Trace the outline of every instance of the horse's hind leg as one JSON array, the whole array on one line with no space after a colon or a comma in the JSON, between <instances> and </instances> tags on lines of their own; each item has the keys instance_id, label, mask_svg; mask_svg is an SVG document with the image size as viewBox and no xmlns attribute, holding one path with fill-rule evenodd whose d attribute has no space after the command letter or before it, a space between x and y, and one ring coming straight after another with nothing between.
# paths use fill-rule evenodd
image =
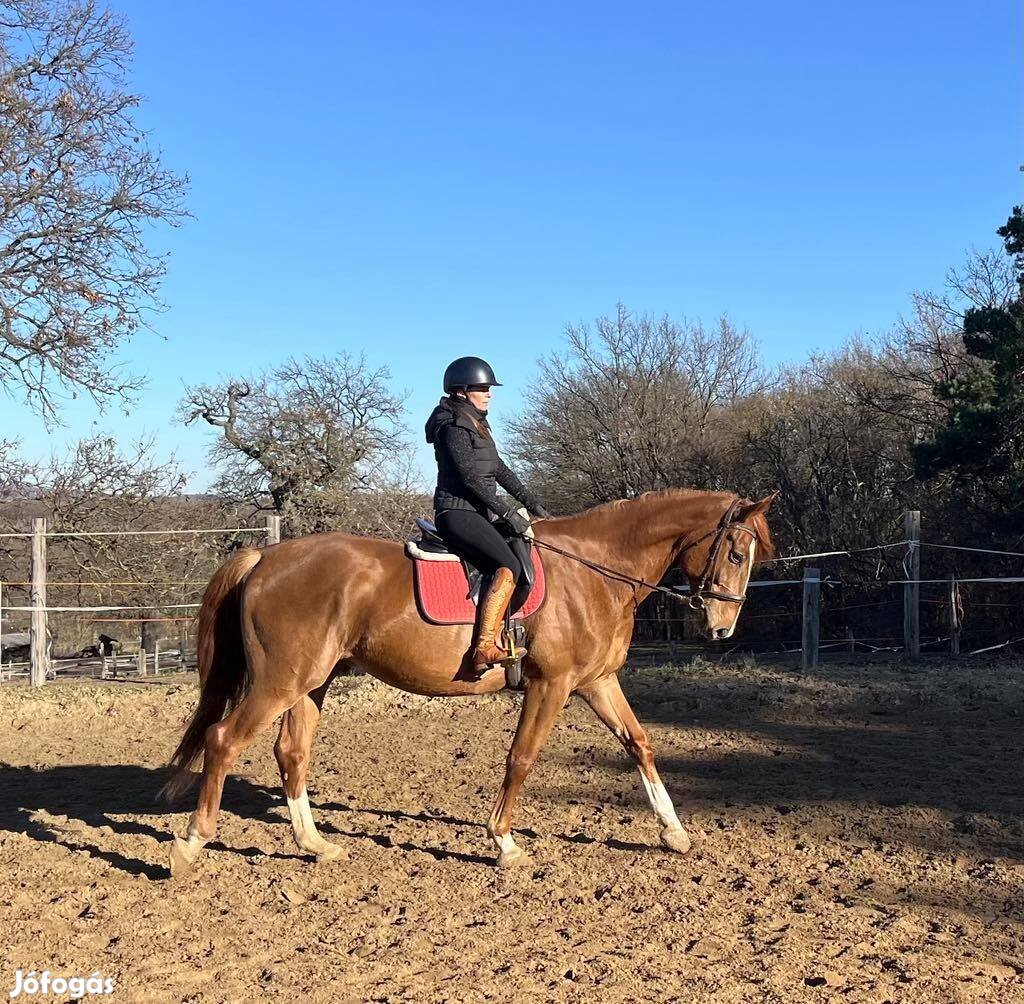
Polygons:
<instances>
[{"instance_id":1,"label":"horse's hind leg","mask_svg":"<svg viewBox=\"0 0 1024 1004\"><path fill-rule=\"evenodd\" d=\"M663 846L678 853L686 853L690 846L689 836L679 820L674 807L657 771L653 752L645 731L637 719L620 686L617 676L611 674L589 687L581 689L580 693L599 718L614 734L637 765L651 807L662 827L660 837Z\"/></svg>"},{"instance_id":2,"label":"horse's hind leg","mask_svg":"<svg viewBox=\"0 0 1024 1004\"><path fill-rule=\"evenodd\" d=\"M190 820L186 838L175 837L170 854L171 873L176 876L186 873L194 863L203 847L214 837L225 779L238 757L257 735L267 729L281 713L295 702L295 694L270 693L259 689L251 691L231 713L206 731L204 765L198 805Z\"/></svg>"},{"instance_id":3,"label":"horse's hind leg","mask_svg":"<svg viewBox=\"0 0 1024 1004\"><path fill-rule=\"evenodd\" d=\"M334 860L348 855L341 846L326 840L319 834L313 818L306 788L306 780L313 737L319 721L322 706L330 679L315 690L304 696L283 716L280 732L274 750L285 791L294 838L299 848L307 853L316 855L318 861Z\"/></svg>"}]
</instances>

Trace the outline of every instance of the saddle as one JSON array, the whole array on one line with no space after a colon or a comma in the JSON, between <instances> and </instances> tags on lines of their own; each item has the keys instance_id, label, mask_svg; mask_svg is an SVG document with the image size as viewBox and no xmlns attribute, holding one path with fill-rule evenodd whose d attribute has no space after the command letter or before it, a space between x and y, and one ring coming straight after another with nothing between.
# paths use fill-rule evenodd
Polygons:
<instances>
[{"instance_id":1,"label":"saddle","mask_svg":"<svg viewBox=\"0 0 1024 1004\"><path fill-rule=\"evenodd\" d=\"M406 541L405 553L413 561L416 602L422 617L430 623L445 625L476 623L476 612L484 577L480 570L450 550L432 522L417 517L416 523L421 532L420 539ZM542 605L545 595L544 569L537 549L520 536L514 534L505 537L524 570L509 606L510 618L518 620L530 616Z\"/></svg>"}]
</instances>

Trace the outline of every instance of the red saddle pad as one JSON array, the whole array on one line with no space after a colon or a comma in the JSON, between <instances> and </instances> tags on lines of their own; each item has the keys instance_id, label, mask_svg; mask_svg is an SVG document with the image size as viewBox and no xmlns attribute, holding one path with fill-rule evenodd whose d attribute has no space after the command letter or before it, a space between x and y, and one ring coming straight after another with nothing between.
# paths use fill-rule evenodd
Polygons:
<instances>
[{"instance_id":1,"label":"red saddle pad","mask_svg":"<svg viewBox=\"0 0 1024 1004\"><path fill-rule=\"evenodd\" d=\"M461 562L413 559L416 600L419 610L424 619L432 623L441 625L474 624L476 617L476 604L468 597L469 583ZM513 619L520 619L531 615L542 605L545 595L545 578L543 565L536 547L531 549L535 572L535 580L531 591L522 607L513 615Z\"/></svg>"}]
</instances>

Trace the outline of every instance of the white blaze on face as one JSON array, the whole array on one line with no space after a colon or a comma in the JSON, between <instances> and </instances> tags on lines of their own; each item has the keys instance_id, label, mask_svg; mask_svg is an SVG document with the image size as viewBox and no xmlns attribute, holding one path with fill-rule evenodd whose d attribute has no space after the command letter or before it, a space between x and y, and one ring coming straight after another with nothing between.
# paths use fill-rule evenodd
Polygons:
<instances>
[{"instance_id":1,"label":"white blaze on face","mask_svg":"<svg viewBox=\"0 0 1024 1004\"><path fill-rule=\"evenodd\" d=\"M732 636L739 616L740 604L734 602L711 600L706 601L708 630L719 629L725 626L722 621L728 621L731 613L731 621L727 625L727 632L722 638L728 638ZM740 579L735 587L728 587L736 596L745 596L751 575L757 543L756 537L751 536L744 566L740 571Z\"/></svg>"},{"instance_id":2,"label":"white blaze on face","mask_svg":"<svg viewBox=\"0 0 1024 1004\"><path fill-rule=\"evenodd\" d=\"M737 591L737 595L744 596L751 576L756 548L757 542L756 538L751 537L749 543L747 561L742 574L742 583Z\"/></svg>"}]
</instances>

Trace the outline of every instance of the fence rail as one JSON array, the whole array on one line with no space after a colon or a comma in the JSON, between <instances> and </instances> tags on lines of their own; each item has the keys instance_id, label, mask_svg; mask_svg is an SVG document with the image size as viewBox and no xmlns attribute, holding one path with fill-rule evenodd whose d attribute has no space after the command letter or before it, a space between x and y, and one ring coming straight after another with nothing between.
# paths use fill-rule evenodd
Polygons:
<instances>
[{"instance_id":1,"label":"fence rail","mask_svg":"<svg viewBox=\"0 0 1024 1004\"><path fill-rule=\"evenodd\" d=\"M52 681L64 676L73 678L88 677L102 679L123 679L158 675L186 671L197 667L196 653L185 650L172 649L161 652L158 647L155 652L125 653L104 657L50 659L47 670L47 680ZM31 661L0 663L0 683L30 677Z\"/></svg>"},{"instance_id":2,"label":"fence rail","mask_svg":"<svg viewBox=\"0 0 1024 1004\"><path fill-rule=\"evenodd\" d=\"M3 583L0 583L0 680L9 679L26 674L32 686L43 686L48 678L54 675L54 667L69 664L81 665L90 661L72 659L54 660L49 650L48 614L53 613L96 613L192 610L199 608L199 603L155 603L148 606L102 605L85 606L47 605L47 540L53 538L93 538L149 536L154 537L236 534L241 533L263 535L267 544L280 543L280 516L271 513L262 527L197 528L158 530L58 531L48 530L46 518L33 518L31 533L3 533L0 538L31 538L31 569L29 581L29 605L3 605ZM3 611L31 613L29 636L29 659L27 663L3 668ZM154 672L159 672L159 645L154 653L147 653L140 637L139 655L133 657L137 664L136 671L140 676L147 673L148 660L154 660ZM106 656L114 661L113 671L118 672L118 660L126 656ZM106 667L104 658L100 656L100 676L105 675Z\"/></svg>"}]
</instances>

